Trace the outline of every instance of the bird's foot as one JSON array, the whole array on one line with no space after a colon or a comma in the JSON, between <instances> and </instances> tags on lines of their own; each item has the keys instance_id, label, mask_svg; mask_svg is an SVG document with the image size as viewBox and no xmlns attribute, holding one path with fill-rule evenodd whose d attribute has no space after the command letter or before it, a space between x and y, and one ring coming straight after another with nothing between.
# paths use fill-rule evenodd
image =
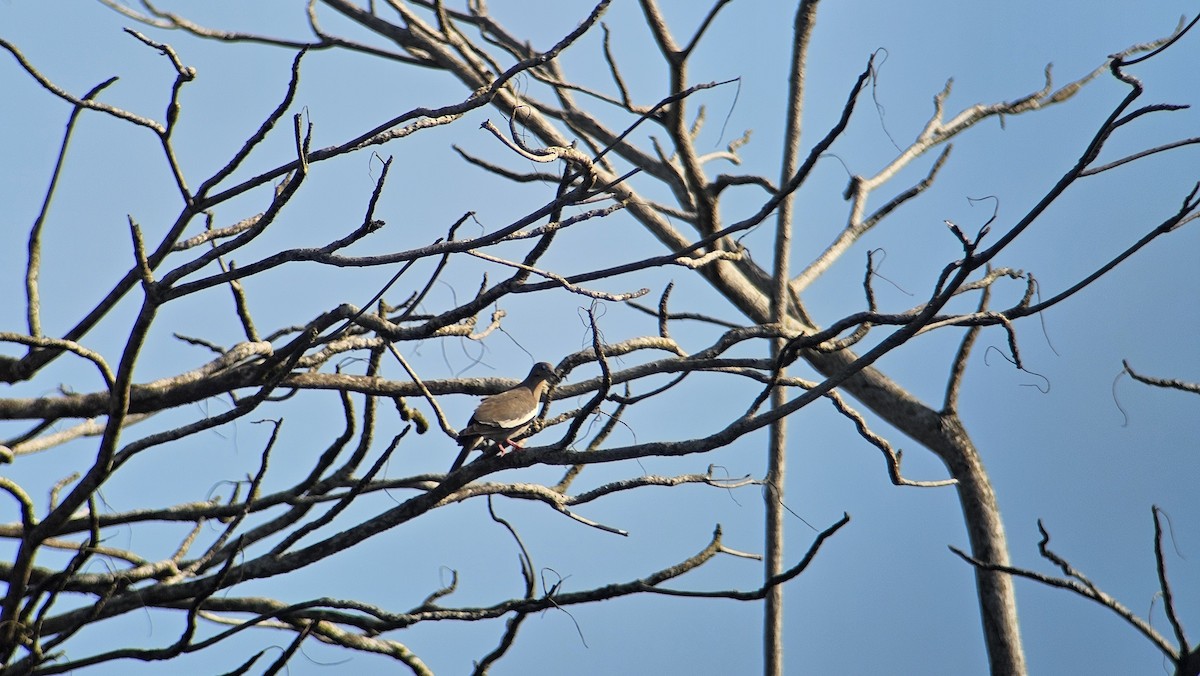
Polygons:
<instances>
[{"instance_id":1,"label":"bird's foot","mask_svg":"<svg viewBox=\"0 0 1200 676\"><path fill-rule=\"evenodd\" d=\"M509 441L507 442L501 442L497 444L499 456L503 456L514 450L523 450L523 446L516 442Z\"/></svg>"}]
</instances>

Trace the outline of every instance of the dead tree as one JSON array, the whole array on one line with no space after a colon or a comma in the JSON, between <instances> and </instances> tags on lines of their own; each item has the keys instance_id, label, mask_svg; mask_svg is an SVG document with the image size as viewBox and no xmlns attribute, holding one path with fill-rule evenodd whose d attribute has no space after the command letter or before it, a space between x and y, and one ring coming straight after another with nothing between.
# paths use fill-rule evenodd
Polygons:
<instances>
[{"instance_id":1,"label":"dead tree","mask_svg":"<svg viewBox=\"0 0 1200 676\"><path fill-rule=\"evenodd\" d=\"M832 406L883 458L883 469L895 486L954 486L969 537L989 664L994 674L1026 673L1001 512L979 452L957 409L968 357L985 327L1005 332L1011 359L1021 368L1017 323L1078 294L1141 248L1194 218L1200 203L1195 188L1145 226L1144 237L1074 284L1040 291L1032 275L994 263L1069 187L1089 177L1198 141L1184 138L1100 164L1101 151L1132 122L1180 107L1146 102L1131 67L1170 48L1185 32L1114 55L1078 79L1056 86L1047 68L1043 87L1012 100L949 110L950 85L935 96L927 125L885 165L847 182L845 228L812 260L792 261L798 196L861 110L878 61L866 54L831 127L801 134L807 56L819 3L801 0L796 7L783 154L777 167L746 173L715 173L715 162L738 162L749 133L710 153L696 143L706 118L696 99L734 82L694 82L688 65L728 3L716 1L690 35L671 28L654 0L639 3L670 85L649 101L632 92L601 2L558 42L536 46L509 31L477 0L460 11L429 0L363 4L333 0L308 5L309 36L248 34L207 26L144 3L136 8L101 0L143 26L128 34L172 66L166 113L159 118L109 102L107 79L83 94L63 87L23 56L14 35L0 43L32 81L70 107L62 155L81 116L106 116L155 140L179 206L168 223L145 227L130 213L127 243L102 254L125 260L114 279L77 271L90 287L107 289L96 304L70 318L40 300L41 247L58 173L26 235L25 329L0 335L21 350L0 359L0 380L29 388L0 400L0 419L7 421L2 460L20 466L27 456L85 448L86 459L38 482L0 479L21 515L0 529L16 553L0 570L7 585L0 617L0 654L9 674L53 674L121 660L163 661L210 649L248 630L273 629L289 637L269 669L281 669L307 640L394 658L415 673L433 673L400 631L419 625L507 618L494 650L475 659L480 674L512 649L524 621L534 614L636 594L766 601L766 673L782 674L782 591L850 517L816 528L802 555L784 550L787 418L810 404ZM806 304L806 291L906 204L924 195L949 161L951 143L985 121L1029 114L1067 101L1098 78L1114 78L1128 88L1069 168L1025 213L971 227L945 223L959 251L953 258L926 260L933 281L911 308L881 307L875 296L876 260L867 255L858 310L822 320ZM619 538L626 528L589 517L582 507L628 493L685 485L762 488L765 496L765 577L754 589L701 589L675 579L721 555L756 558L722 541L722 530L671 565L577 590L548 575L493 499L532 503ZM408 610L373 598L282 600L254 593L254 583L314 569L402 532L458 503L482 498L519 553L521 593L458 604L455 574ZM451 448L460 420L444 410L454 394L487 395L512 385L507 378L466 377L412 356L456 341L485 342L505 329L507 304L524 312L519 321L583 327L587 342L555 356L561 383L531 428L539 445L504 455L488 454L449 474L432 469L428 448ZM213 171L181 160L174 141L198 74L179 38L262 45L294 55L277 103ZM457 84L460 99L383 113L333 144L317 148L321 122L306 115L300 75L330 50L381 61L398 73L417 71ZM164 506L106 509L104 487L118 485L138 466L153 465L165 483L173 478L172 448L264 418L271 427L252 473ZM458 149L461 161L527 188L506 223L476 223L470 185L397 185L389 177L413 141L448 126L464 137L476 131L459 122L486 108L493 157ZM664 417L689 406L689 382L718 377L733 394L714 430L679 438L613 442L624 420L642 409ZM291 241L286 233L307 217L297 203L328 180L320 168L347 158L372 167L374 190L316 198L359 206L356 222L325 224L318 244ZM924 402L874 364L934 330L961 335L939 402ZM713 453L769 429L766 476L727 479L718 469L666 476L641 472L635 460ZM86 655L69 648L81 631L142 610L185 619L173 641L154 649L119 646ZM346 291L334 305L276 300L266 323L251 286L302 283L313 267L336 271ZM600 265L573 234L599 222L615 232L634 223L662 246L656 251L621 248L622 261ZM440 191L462 205L457 217L437 225L385 224L382 203ZM871 429L878 419L918 442L945 465L948 476L924 481L905 476L896 444ZM242 333L232 343L207 332L185 336L173 323L178 311L230 302L225 318ZM609 82L579 81L559 57L601 31L593 58L607 63ZM169 555L114 546L112 536L167 524L179 530ZM289 425L316 409L341 421L329 437L278 446ZM721 307L678 309L664 271L720 299ZM605 312L617 307L648 318L650 332L605 332ZM211 354L207 361L145 366L175 340ZM438 293L448 277L463 285L477 263L489 270L466 299ZM756 259L742 242L749 232L770 228L771 264ZM524 482L518 472L541 466L566 468L556 481ZM581 316L549 316L528 298L551 306L568 294ZM621 476L572 492L600 464L620 468ZM1016 302L993 308L995 289L1016 284ZM923 178L896 186L901 170L920 166ZM68 361L76 380L50 391ZM376 243L395 227L410 228L403 239ZM344 34L323 28L325 16L351 28ZM123 302L133 310L127 324L113 317ZM499 374L516 378L529 367L522 363ZM266 656L265 649L247 657L243 670Z\"/></svg>"}]
</instances>

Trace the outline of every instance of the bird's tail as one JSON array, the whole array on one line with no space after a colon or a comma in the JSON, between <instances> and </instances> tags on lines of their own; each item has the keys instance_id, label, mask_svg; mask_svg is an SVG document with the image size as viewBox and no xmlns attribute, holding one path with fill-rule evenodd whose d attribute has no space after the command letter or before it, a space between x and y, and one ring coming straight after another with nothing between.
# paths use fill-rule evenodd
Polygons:
<instances>
[{"instance_id":1,"label":"bird's tail","mask_svg":"<svg viewBox=\"0 0 1200 676\"><path fill-rule=\"evenodd\" d=\"M458 470L465 462L470 452L478 446L481 440L479 437L469 437L460 440L462 449L447 473L452 473Z\"/></svg>"},{"instance_id":2,"label":"bird's tail","mask_svg":"<svg viewBox=\"0 0 1200 676\"><path fill-rule=\"evenodd\" d=\"M453 463L448 472L448 473L452 473L458 470L464 463L469 453L468 449L464 447Z\"/></svg>"}]
</instances>

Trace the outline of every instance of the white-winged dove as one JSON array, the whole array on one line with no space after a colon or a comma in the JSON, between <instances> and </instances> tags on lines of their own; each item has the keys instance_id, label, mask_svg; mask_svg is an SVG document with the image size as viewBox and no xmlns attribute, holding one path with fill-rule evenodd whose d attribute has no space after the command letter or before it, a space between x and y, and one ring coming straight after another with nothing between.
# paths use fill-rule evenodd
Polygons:
<instances>
[{"instance_id":1,"label":"white-winged dove","mask_svg":"<svg viewBox=\"0 0 1200 676\"><path fill-rule=\"evenodd\" d=\"M468 424L457 436L462 449L449 471L453 472L463 465L469 453L489 440L495 441L497 450L501 451L505 448L523 448L511 439L525 430L537 416L541 400L551 383L556 383L559 379L551 363L539 362L534 365L526 378L513 388L485 398L475 410Z\"/></svg>"}]
</instances>

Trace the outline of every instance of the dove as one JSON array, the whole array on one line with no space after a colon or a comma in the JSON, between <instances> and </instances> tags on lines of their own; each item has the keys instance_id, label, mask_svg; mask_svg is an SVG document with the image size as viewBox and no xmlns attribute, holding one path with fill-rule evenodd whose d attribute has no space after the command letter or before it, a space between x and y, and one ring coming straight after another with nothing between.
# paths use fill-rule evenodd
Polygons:
<instances>
[{"instance_id":1,"label":"dove","mask_svg":"<svg viewBox=\"0 0 1200 676\"><path fill-rule=\"evenodd\" d=\"M462 449L449 471L454 472L463 465L469 453L489 441L495 441L497 450L503 453L506 446L510 449L523 447L511 439L528 428L537 416L542 398L551 385L560 381L552 365L546 362L537 362L524 380L513 388L485 398L476 409L467 425L458 435L458 442Z\"/></svg>"}]
</instances>

